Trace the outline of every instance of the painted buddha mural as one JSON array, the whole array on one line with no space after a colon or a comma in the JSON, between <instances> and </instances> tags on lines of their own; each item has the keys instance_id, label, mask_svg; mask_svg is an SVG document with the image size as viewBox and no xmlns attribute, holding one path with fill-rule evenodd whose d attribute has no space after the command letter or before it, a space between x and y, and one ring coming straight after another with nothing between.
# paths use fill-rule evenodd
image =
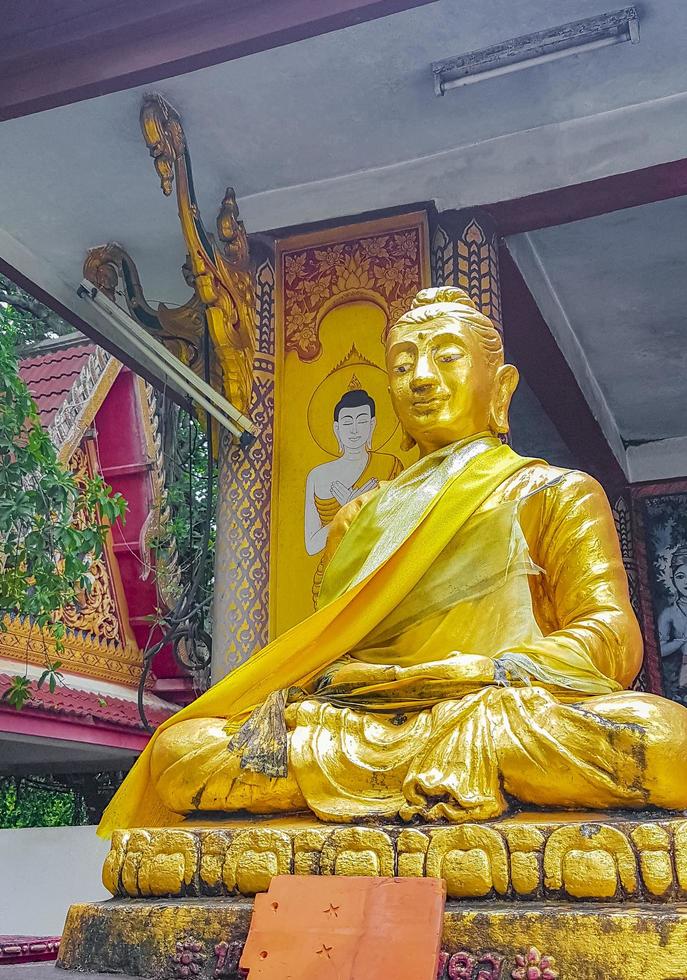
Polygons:
<instances>
[{"instance_id":1,"label":"painted buddha mural","mask_svg":"<svg viewBox=\"0 0 687 980\"><path fill-rule=\"evenodd\" d=\"M677 659L679 663L671 664L672 672L676 674L676 681L668 687L675 687L683 692L687 686L687 546L680 546L670 552L665 564L664 578L674 600L663 609L658 618L658 627L661 655L663 659L670 658ZM679 659L674 656L680 654Z\"/></svg>"},{"instance_id":2,"label":"painted buddha mural","mask_svg":"<svg viewBox=\"0 0 687 980\"><path fill-rule=\"evenodd\" d=\"M347 388L334 407L332 431L336 441L338 457L314 467L308 474L305 490L305 548L309 555L316 555L324 551L330 527L340 509L362 494L378 489L381 482L389 481L400 473L402 465L397 456L373 450L373 439L377 423L376 402L362 387L354 370ZM313 600L316 608L324 570L324 559L320 559L313 581Z\"/></svg>"},{"instance_id":3,"label":"painted buddha mural","mask_svg":"<svg viewBox=\"0 0 687 980\"><path fill-rule=\"evenodd\" d=\"M498 439L508 428L508 407L518 379L516 368L505 364L500 334L460 290L424 290L387 334L386 361L392 403L409 440L417 442L420 458L389 483L368 489L340 507L329 527L318 611L263 649L159 730L107 810L100 830L176 821L195 811L312 812L327 822L378 819L473 821L498 817L515 807L609 808L687 808L687 783L678 775L687 750L687 708L655 696L626 690L642 663L641 635L631 607L612 516L604 492L590 476L521 457Z\"/></svg>"}]
</instances>

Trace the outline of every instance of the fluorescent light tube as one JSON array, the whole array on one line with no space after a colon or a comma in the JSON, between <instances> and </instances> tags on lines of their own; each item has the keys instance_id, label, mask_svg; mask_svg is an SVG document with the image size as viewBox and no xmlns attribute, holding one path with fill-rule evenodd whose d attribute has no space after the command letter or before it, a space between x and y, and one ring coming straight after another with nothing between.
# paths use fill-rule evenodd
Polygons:
<instances>
[{"instance_id":1,"label":"fluorescent light tube","mask_svg":"<svg viewBox=\"0 0 687 980\"><path fill-rule=\"evenodd\" d=\"M205 410L221 425L233 434L244 447L253 442L259 431L253 422L156 340L127 313L118 306L88 280L83 279L77 291L79 296L95 305L112 326L122 348L145 354L159 369L163 377L167 377L172 385L186 394L196 404Z\"/></svg>"},{"instance_id":2,"label":"fluorescent light tube","mask_svg":"<svg viewBox=\"0 0 687 980\"><path fill-rule=\"evenodd\" d=\"M639 20L636 8L632 6L566 24L545 31L521 36L491 47L440 61L432 64L435 94L440 96L450 89L465 86L479 81L504 75L580 53L628 41L639 43Z\"/></svg>"}]
</instances>

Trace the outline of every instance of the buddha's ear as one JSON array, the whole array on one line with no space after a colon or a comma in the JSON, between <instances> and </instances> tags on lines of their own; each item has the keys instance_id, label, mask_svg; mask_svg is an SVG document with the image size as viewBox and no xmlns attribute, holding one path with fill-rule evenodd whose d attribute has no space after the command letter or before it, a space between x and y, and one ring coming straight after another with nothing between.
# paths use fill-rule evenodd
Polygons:
<instances>
[{"instance_id":1,"label":"buddha's ear","mask_svg":"<svg viewBox=\"0 0 687 980\"><path fill-rule=\"evenodd\" d=\"M506 434L509 430L509 409L512 397L519 381L519 373L516 367L510 364L500 365L497 371L494 380L492 403L490 412L489 427L491 431L497 434Z\"/></svg>"},{"instance_id":2,"label":"buddha's ear","mask_svg":"<svg viewBox=\"0 0 687 980\"><path fill-rule=\"evenodd\" d=\"M416 442L414 438L405 430L405 428L401 427L402 431L402 436L400 446L401 450L406 452L412 450L416 446Z\"/></svg>"},{"instance_id":3,"label":"buddha's ear","mask_svg":"<svg viewBox=\"0 0 687 980\"><path fill-rule=\"evenodd\" d=\"M343 446L339 434L339 425L337 421L333 421L333 430L336 440L339 452L339 454L343 454Z\"/></svg>"}]
</instances>

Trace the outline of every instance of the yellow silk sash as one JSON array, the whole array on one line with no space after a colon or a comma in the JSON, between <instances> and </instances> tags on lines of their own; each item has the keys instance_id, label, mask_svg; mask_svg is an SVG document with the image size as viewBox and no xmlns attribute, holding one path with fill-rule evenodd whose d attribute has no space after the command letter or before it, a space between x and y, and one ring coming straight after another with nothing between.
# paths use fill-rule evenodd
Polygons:
<instances>
[{"instance_id":1,"label":"yellow silk sash","mask_svg":"<svg viewBox=\"0 0 687 980\"><path fill-rule=\"evenodd\" d=\"M357 644L400 603L469 518L507 478L531 462L492 438L485 438L476 449L465 452L476 440L449 447L418 461L363 507L334 555L331 570L325 577L329 601L312 615L264 647L207 692L164 723L156 731L102 817L98 834L107 838L114 829L141 826L170 825L183 819L164 808L150 781L150 757L157 735L182 720L221 716L237 726L274 691L304 685ZM463 453L458 466L454 462Z\"/></svg>"}]
</instances>

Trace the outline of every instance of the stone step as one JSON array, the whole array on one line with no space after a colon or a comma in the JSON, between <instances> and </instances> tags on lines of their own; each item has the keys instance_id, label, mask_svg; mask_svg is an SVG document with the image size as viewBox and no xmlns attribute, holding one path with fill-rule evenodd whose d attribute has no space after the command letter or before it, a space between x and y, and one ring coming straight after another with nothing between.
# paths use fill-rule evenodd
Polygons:
<instances>
[{"instance_id":1,"label":"stone step","mask_svg":"<svg viewBox=\"0 0 687 980\"><path fill-rule=\"evenodd\" d=\"M687 976L687 905L650 905L634 902L607 905L589 902L485 902L449 900L444 915L440 980L611 980L684 980ZM62 968L90 973L114 973L167 980L239 980L238 963L247 934L253 905L251 898L238 897L182 899L114 899L104 903L71 906L57 962ZM369 963L369 977L376 978L374 961Z\"/></svg>"}]
</instances>

